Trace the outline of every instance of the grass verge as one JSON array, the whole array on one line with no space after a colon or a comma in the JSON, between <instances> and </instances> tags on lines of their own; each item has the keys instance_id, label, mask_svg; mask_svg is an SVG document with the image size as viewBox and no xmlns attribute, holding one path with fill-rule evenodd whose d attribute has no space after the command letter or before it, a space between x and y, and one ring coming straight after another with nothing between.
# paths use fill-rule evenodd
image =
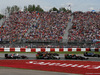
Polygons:
<instances>
[{"instance_id":1,"label":"grass verge","mask_svg":"<svg viewBox=\"0 0 100 75\"><path fill-rule=\"evenodd\" d=\"M66 51L64 52L52 52L50 53L54 53L65 54L82 54L86 51L72 51L70 52ZM1 53L38 53L36 52L0 52ZM100 52L94 52L92 53L100 54ZM87 52L91 52L93 51L89 51Z\"/></svg>"}]
</instances>

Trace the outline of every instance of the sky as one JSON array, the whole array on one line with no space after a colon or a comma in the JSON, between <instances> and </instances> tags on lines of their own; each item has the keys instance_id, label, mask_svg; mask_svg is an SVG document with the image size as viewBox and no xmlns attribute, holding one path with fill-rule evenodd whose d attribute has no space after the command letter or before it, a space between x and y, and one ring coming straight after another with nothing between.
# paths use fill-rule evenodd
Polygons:
<instances>
[{"instance_id":1,"label":"sky","mask_svg":"<svg viewBox=\"0 0 100 75\"><path fill-rule=\"evenodd\" d=\"M33 5L33 4L37 6L38 5L39 5L46 11L47 11L52 8L55 7L59 9L61 7L65 7L66 9L69 8L68 5L71 5L71 10L74 11L84 11L82 12L94 10L96 11L100 11L100 0L0 0L0 13L4 13L6 7L9 6L11 7L15 5L19 6L21 9L21 10L25 7L23 6Z\"/></svg>"}]
</instances>

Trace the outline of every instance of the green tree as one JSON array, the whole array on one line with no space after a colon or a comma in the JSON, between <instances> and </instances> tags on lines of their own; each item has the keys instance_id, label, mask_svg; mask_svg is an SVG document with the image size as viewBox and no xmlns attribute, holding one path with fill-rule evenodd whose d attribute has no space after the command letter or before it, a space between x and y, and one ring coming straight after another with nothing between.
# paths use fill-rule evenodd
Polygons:
<instances>
[{"instance_id":1,"label":"green tree","mask_svg":"<svg viewBox=\"0 0 100 75\"><path fill-rule=\"evenodd\" d=\"M41 5L37 5L38 6L34 9L37 11L42 12L45 11L39 6Z\"/></svg>"},{"instance_id":2,"label":"green tree","mask_svg":"<svg viewBox=\"0 0 100 75\"><path fill-rule=\"evenodd\" d=\"M7 8L6 9L9 14L11 11L11 7L7 6Z\"/></svg>"},{"instance_id":3,"label":"green tree","mask_svg":"<svg viewBox=\"0 0 100 75\"><path fill-rule=\"evenodd\" d=\"M59 8L60 13L62 10L62 12L66 12L67 11L64 7L60 7L62 8Z\"/></svg>"},{"instance_id":4,"label":"green tree","mask_svg":"<svg viewBox=\"0 0 100 75\"><path fill-rule=\"evenodd\" d=\"M4 16L5 15L0 14L0 18L1 20Z\"/></svg>"},{"instance_id":5,"label":"green tree","mask_svg":"<svg viewBox=\"0 0 100 75\"><path fill-rule=\"evenodd\" d=\"M35 11L35 5L33 4L34 5L29 5L27 9L27 6L24 6L24 11L31 11L29 12Z\"/></svg>"},{"instance_id":6,"label":"green tree","mask_svg":"<svg viewBox=\"0 0 100 75\"><path fill-rule=\"evenodd\" d=\"M14 11L16 12L20 10L20 8L19 7L15 5L16 6L12 6L14 7Z\"/></svg>"},{"instance_id":7,"label":"green tree","mask_svg":"<svg viewBox=\"0 0 100 75\"><path fill-rule=\"evenodd\" d=\"M10 10L11 13L16 12L17 12L21 9L16 5L15 5L11 7Z\"/></svg>"},{"instance_id":8,"label":"green tree","mask_svg":"<svg viewBox=\"0 0 100 75\"><path fill-rule=\"evenodd\" d=\"M53 8L49 10L49 12L53 11L57 11L58 13L58 9L55 7L53 7Z\"/></svg>"},{"instance_id":9,"label":"green tree","mask_svg":"<svg viewBox=\"0 0 100 75\"><path fill-rule=\"evenodd\" d=\"M55 7L53 7L53 11L57 11L59 10Z\"/></svg>"},{"instance_id":10,"label":"green tree","mask_svg":"<svg viewBox=\"0 0 100 75\"><path fill-rule=\"evenodd\" d=\"M24 11L28 11L28 10L27 6L24 6Z\"/></svg>"},{"instance_id":11,"label":"green tree","mask_svg":"<svg viewBox=\"0 0 100 75\"><path fill-rule=\"evenodd\" d=\"M33 9L34 12L35 10L35 6L34 4L32 9Z\"/></svg>"},{"instance_id":12,"label":"green tree","mask_svg":"<svg viewBox=\"0 0 100 75\"><path fill-rule=\"evenodd\" d=\"M14 11L14 7L11 7L11 13L15 12Z\"/></svg>"},{"instance_id":13,"label":"green tree","mask_svg":"<svg viewBox=\"0 0 100 75\"><path fill-rule=\"evenodd\" d=\"M67 13L71 13L72 11L68 9L66 11Z\"/></svg>"},{"instance_id":14,"label":"green tree","mask_svg":"<svg viewBox=\"0 0 100 75\"><path fill-rule=\"evenodd\" d=\"M33 6L31 5L28 6L28 11L32 12L33 10Z\"/></svg>"}]
</instances>

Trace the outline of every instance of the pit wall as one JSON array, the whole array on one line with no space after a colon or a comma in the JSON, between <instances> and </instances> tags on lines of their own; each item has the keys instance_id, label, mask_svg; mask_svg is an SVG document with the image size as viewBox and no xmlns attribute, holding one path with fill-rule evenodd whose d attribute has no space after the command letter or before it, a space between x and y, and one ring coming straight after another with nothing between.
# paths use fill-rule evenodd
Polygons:
<instances>
[{"instance_id":1,"label":"pit wall","mask_svg":"<svg viewBox=\"0 0 100 75\"><path fill-rule=\"evenodd\" d=\"M58 52L71 51L69 52L76 51L93 51L100 52L100 48L0 48L0 52L37 52L41 51L42 52L47 52L45 51L50 52Z\"/></svg>"}]
</instances>

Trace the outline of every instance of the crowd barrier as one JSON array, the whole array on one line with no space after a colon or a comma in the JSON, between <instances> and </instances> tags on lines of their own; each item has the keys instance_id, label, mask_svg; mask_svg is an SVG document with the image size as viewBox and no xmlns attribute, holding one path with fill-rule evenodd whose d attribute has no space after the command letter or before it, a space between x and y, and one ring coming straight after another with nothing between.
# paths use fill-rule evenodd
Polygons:
<instances>
[{"instance_id":1,"label":"crowd barrier","mask_svg":"<svg viewBox=\"0 0 100 75\"><path fill-rule=\"evenodd\" d=\"M37 52L41 51L42 52L47 52L45 51L50 52L58 52L71 51L93 51L100 52L100 48L0 48L0 52Z\"/></svg>"}]
</instances>

